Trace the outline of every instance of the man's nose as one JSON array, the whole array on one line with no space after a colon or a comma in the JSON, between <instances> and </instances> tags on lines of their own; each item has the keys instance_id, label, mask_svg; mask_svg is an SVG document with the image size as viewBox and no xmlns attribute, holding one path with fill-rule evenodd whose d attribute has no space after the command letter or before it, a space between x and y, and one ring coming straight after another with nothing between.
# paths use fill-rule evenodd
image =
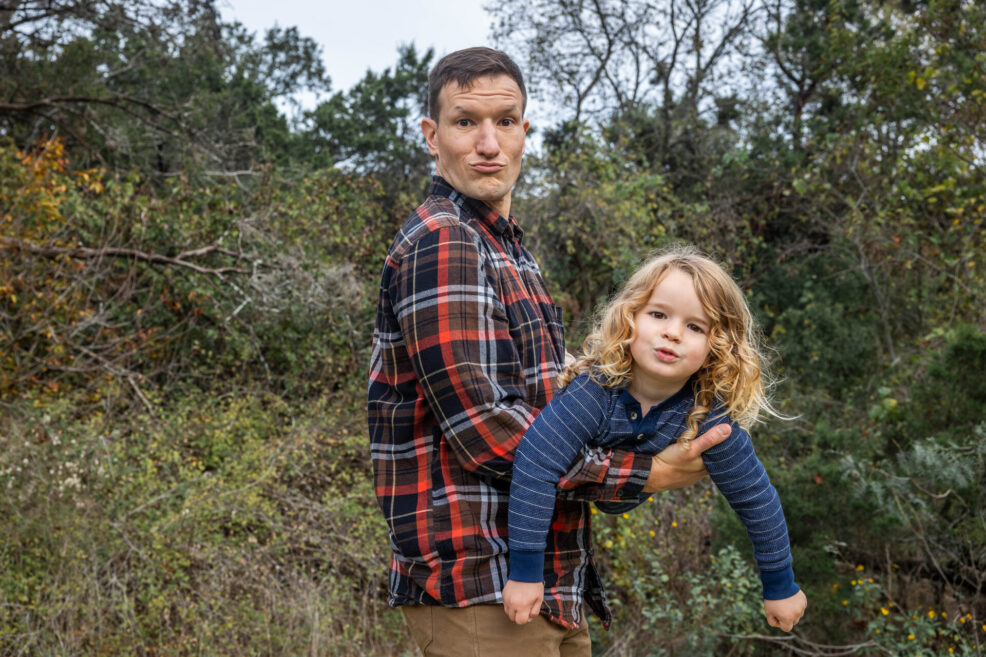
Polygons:
<instances>
[{"instance_id":1,"label":"man's nose","mask_svg":"<svg viewBox=\"0 0 986 657\"><path fill-rule=\"evenodd\" d=\"M500 150L496 132L496 128L491 121L485 121L480 124L477 137L476 150L482 156L488 158L493 158L499 155Z\"/></svg>"}]
</instances>

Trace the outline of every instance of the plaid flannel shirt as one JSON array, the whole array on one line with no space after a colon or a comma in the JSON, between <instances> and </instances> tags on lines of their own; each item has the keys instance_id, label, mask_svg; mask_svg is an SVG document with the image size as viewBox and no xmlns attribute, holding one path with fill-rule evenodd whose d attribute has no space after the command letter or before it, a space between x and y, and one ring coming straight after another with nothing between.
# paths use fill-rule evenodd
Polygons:
<instances>
[{"instance_id":1,"label":"plaid flannel shirt","mask_svg":"<svg viewBox=\"0 0 986 657\"><path fill-rule=\"evenodd\" d=\"M436 176L428 199L408 218L393 241L383 268L369 379L368 420L377 499L390 528L391 550L390 605L427 604L452 607L502 603L501 590L507 579L507 513L513 453L524 432L555 392L554 379L565 357L561 309L552 303L535 260L521 243L523 233L512 217L505 220L484 203L465 197ZM557 502L545 554L545 602L541 612L556 623L571 628L579 626L585 601L607 626L611 618L592 558L588 501L635 499L646 481L652 458L623 451L595 451L578 460L558 486L569 491Z\"/></svg>"}]
</instances>

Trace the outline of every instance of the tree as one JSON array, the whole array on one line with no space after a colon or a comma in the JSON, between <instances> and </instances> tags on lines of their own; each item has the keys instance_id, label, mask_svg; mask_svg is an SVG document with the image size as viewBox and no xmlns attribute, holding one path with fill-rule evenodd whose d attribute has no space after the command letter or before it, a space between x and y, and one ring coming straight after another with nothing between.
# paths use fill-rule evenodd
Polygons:
<instances>
[{"instance_id":1,"label":"tree","mask_svg":"<svg viewBox=\"0 0 986 657\"><path fill-rule=\"evenodd\" d=\"M707 138L705 133L727 125L734 116L738 88L735 73L741 68L751 20L758 8L753 0L599 0L592 2L570 2L566 0L543 0L533 3L516 1L497 8L500 18L493 31L499 42L522 53L532 73L532 86L552 97L555 104L571 114L567 118L575 125L585 120L597 126L609 126L612 140L621 140L625 147L636 149L644 161L674 182L680 177L706 167L710 149L719 150L719 137Z\"/></svg>"},{"instance_id":2,"label":"tree","mask_svg":"<svg viewBox=\"0 0 986 657\"><path fill-rule=\"evenodd\" d=\"M388 189L419 189L422 180L429 174L430 162L420 128L420 121L427 113L427 79L434 53L432 48L420 56L413 43L398 48L398 60L393 69L387 68L379 73L369 71L350 91L337 93L308 114L305 138L313 150L313 159L321 165L341 163L358 172L377 176Z\"/></svg>"},{"instance_id":3,"label":"tree","mask_svg":"<svg viewBox=\"0 0 986 657\"><path fill-rule=\"evenodd\" d=\"M211 176L232 176L252 172L260 162L284 159L296 137L273 103L304 88L325 92L330 87L315 42L300 36L296 28L269 30L260 44L239 25L222 23L212 0L133 0L25 0L5 3L0 15L0 65L6 73L0 81L0 132L13 139L20 148L27 149L46 136L64 136L69 154L83 166L99 164L123 171L136 167L146 174L159 177L177 175L186 167Z\"/></svg>"}]
</instances>

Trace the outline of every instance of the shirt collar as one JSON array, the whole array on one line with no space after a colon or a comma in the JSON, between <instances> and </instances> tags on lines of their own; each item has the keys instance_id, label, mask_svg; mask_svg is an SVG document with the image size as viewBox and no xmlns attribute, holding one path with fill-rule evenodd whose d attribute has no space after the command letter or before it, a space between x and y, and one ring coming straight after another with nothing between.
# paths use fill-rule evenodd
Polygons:
<instances>
[{"instance_id":1,"label":"shirt collar","mask_svg":"<svg viewBox=\"0 0 986 657\"><path fill-rule=\"evenodd\" d=\"M483 223L496 234L509 236L519 242L522 240L524 232L511 214L507 219L503 217L484 202L464 195L454 188L442 177L438 175L433 175L430 194L446 197L458 206Z\"/></svg>"},{"instance_id":2,"label":"shirt collar","mask_svg":"<svg viewBox=\"0 0 986 657\"><path fill-rule=\"evenodd\" d=\"M690 399L694 397L694 391L693 387L694 377L691 378L681 389L666 399L650 409L647 416L663 412L665 410L678 404L684 399ZM622 388L619 399L623 406L628 412L633 410L642 411L640 403L630 394L626 388Z\"/></svg>"}]
</instances>

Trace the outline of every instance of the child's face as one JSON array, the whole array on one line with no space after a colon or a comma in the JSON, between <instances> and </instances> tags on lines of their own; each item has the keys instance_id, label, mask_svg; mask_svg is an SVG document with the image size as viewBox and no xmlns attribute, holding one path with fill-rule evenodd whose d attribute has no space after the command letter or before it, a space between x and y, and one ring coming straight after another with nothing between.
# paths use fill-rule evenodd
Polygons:
<instances>
[{"instance_id":1,"label":"child's face","mask_svg":"<svg viewBox=\"0 0 986 657\"><path fill-rule=\"evenodd\" d=\"M710 351L709 338L711 322L698 297L691 276L679 270L671 269L653 290L647 303L635 314L636 334L630 346L633 361L632 374L635 386L644 386L656 390L675 392L685 384L691 375L702 367Z\"/></svg>"}]
</instances>

